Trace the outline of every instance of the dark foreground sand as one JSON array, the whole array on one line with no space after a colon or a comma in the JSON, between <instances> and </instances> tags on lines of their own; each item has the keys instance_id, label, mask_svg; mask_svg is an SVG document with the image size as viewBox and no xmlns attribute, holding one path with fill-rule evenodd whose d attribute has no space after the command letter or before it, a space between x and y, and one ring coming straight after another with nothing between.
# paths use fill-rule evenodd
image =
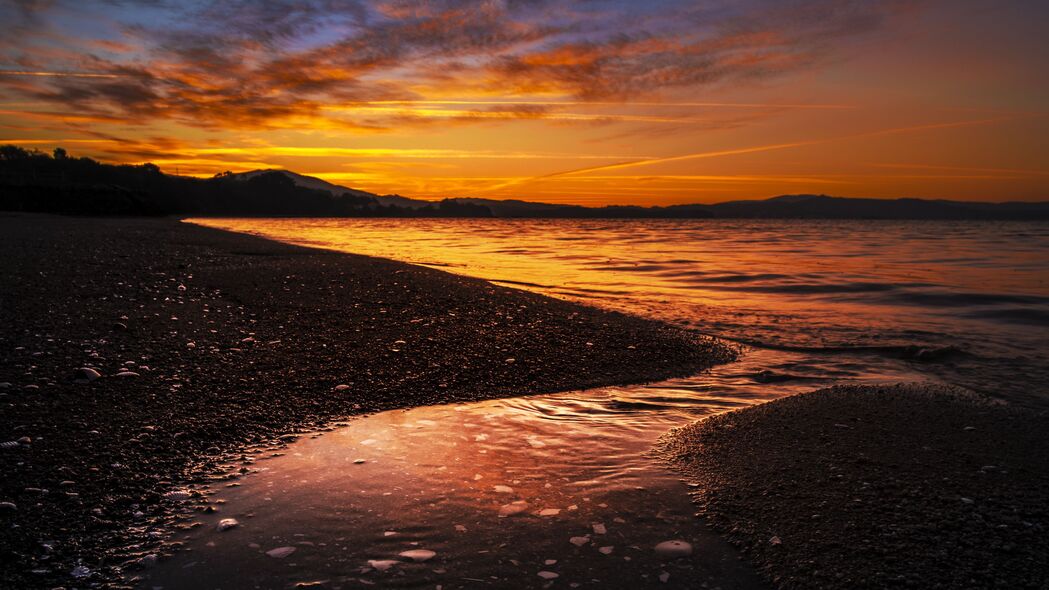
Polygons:
<instances>
[{"instance_id":1,"label":"dark foreground sand","mask_svg":"<svg viewBox=\"0 0 1049 590\"><path fill-rule=\"evenodd\" d=\"M0 588L84 587L115 579L126 558L160 544L148 532L169 516L162 495L187 474L202 474L238 449L344 416L399 407L639 382L689 374L734 356L728 348L654 322L601 311L434 270L384 260L305 249L165 220L112 220L0 216L0 567ZM73 383L74 370L93 366L103 377L86 384ZM130 551L115 550L130 541L141 544Z\"/></svg>"},{"instance_id":2,"label":"dark foreground sand","mask_svg":"<svg viewBox=\"0 0 1049 590\"><path fill-rule=\"evenodd\" d=\"M993 403L933 385L887 387L836 387L728 413L670 432L661 440L661 451L696 484L695 499L711 525L725 534L781 588L1049 588L1049 416Z\"/></svg>"}]
</instances>

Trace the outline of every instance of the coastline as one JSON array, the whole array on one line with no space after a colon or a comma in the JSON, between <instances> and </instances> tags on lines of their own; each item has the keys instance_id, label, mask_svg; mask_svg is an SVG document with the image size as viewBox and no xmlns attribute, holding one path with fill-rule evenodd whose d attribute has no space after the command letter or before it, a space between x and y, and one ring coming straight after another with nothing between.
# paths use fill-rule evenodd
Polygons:
<instances>
[{"instance_id":1,"label":"coastline","mask_svg":"<svg viewBox=\"0 0 1049 590\"><path fill-rule=\"evenodd\" d=\"M889 386L839 386L783 398L723 414L670 431L661 438L658 451L695 489L693 496L703 518L734 545L778 588L1045 588L1049 583L1049 444L1045 435L1049 417L1043 412L997 403L964 391L936 385L912 384Z\"/></svg>"},{"instance_id":2,"label":"coastline","mask_svg":"<svg viewBox=\"0 0 1049 590\"><path fill-rule=\"evenodd\" d=\"M14 215L0 217L0 261L5 279L0 287L0 385L0 440L20 443L0 450L2 519L0 585L30 588L77 583L74 572L90 572L80 583L113 582L128 554L116 549L132 540L137 551L164 545L147 534L168 516L162 495L190 472L202 474L243 448L349 416L403 407L645 382L687 375L735 357L733 351L714 341L653 321L600 310L431 269L388 260L304 248L163 219L88 219ZM85 384L72 381L79 367L91 367L104 376Z\"/></svg>"}]
</instances>

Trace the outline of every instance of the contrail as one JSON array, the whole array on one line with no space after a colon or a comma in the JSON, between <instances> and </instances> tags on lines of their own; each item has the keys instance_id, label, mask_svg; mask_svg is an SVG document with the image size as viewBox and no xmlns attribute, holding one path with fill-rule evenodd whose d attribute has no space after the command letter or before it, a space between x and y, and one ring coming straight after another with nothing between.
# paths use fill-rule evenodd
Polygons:
<instances>
[{"instance_id":1,"label":"contrail","mask_svg":"<svg viewBox=\"0 0 1049 590\"><path fill-rule=\"evenodd\" d=\"M28 76L41 77L66 77L89 78L118 78L122 76L113 74L81 72L36 71L16 70L4 70L0 69L0 75Z\"/></svg>"},{"instance_id":2,"label":"contrail","mask_svg":"<svg viewBox=\"0 0 1049 590\"><path fill-rule=\"evenodd\" d=\"M771 108L840 110L857 108L853 105L831 104L757 103L703 102L682 102L624 101L620 102L608 101L552 101L530 100L384 100L380 101L369 101L358 104L381 105L507 105L553 106L615 106L684 107L739 108Z\"/></svg>"},{"instance_id":3,"label":"contrail","mask_svg":"<svg viewBox=\"0 0 1049 590\"><path fill-rule=\"evenodd\" d=\"M735 149L704 152L657 158L650 158L557 172L504 183L483 189L479 192L487 193L504 188L529 182L596 171L629 168L682 160L702 159L762 152L829 143L839 141L873 137L926 130L961 127L992 123L1016 118L1015 115L986 119L962 121L885 129L876 131L822 139L757 146Z\"/></svg>"}]
</instances>

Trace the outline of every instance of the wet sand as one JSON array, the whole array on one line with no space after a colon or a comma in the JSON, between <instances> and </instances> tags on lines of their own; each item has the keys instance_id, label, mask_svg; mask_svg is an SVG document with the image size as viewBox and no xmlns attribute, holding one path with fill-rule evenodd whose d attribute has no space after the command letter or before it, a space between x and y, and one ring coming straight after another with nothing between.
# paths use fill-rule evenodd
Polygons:
<instances>
[{"instance_id":1,"label":"wet sand","mask_svg":"<svg viewBox=\"0 0 1049 590\"><path fill-rule=\"evenodd\" d=\"M0 587L84 586L116 578L124 561L163 544L151 531L171 519L162 496L182 480L203 480L241 449L343 417L401 407L650 381L689 374L733 358L732 350L663 324L598 310L439 271L386 260L309 249L163 220L114 220L0 216L0 434ZM73 381L79 367L91 368L103 376L86 384Z\"/></svg>"},{"instance_id":2,"label":"wet sand","mask_svg":"<svg viewBox=\"0 0 1049 590\"><path fill-rule=\"evenodd\" d=\"M1049 418L1045 413L998 404L950 388L916 386L836 387L786 398L717 416L670 432L661 439L661 452L697 486L693 496L707 521L738 547L780 588L1049 588Z\"/></svg>"}]
</instances>

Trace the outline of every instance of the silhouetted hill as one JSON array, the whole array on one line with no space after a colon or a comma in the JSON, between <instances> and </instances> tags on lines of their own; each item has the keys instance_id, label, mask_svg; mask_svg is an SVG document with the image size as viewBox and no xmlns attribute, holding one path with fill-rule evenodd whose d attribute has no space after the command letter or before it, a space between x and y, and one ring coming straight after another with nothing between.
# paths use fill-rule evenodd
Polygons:
<instances>
[{"instance_id":1,"label":"silhouetted hill","mask_svg":"<svg viewBox=\"0 0 1049 590\"><path fill-rule=\"evenodd\" d=\"M0 210L88 215L286 216L333 217L490 217L492 212L483 207L451 201L427 202L416 209L383 204L376 195L333 185L319 187L322 181L283 171L262 171L241 175L226 172L209 179L165 175L153 164L135 166L103 164L88 158L74 158L57 149L54 156L10 146L0 146Z\"/></svg>"},{"instance_id":2,"label":"silhouetted hill","mask_svg":"<svg viewBox=\"0 0 1049 590\"><path fill-rule=\"evenodd\" d=\"M786 195L759 201L735 201L706 206L715 217L724 218L837 219L1027 219L1031 218L1049 219L1049 202L1027 203L987 203L909 198L893 199L854 198L833 197L824 195Z\"/></svg>"},{"instance_id":3,"label":"silhouetted hill","mask_svg":"<svg viewBox=\"0 0 1049 590\"><path fill-rule=\"evenodd\" d=\"M588 207L513 200L458 198L434 202L393 195L377 195L285 170L259 170L241 173L224 172L208 179L166 175L156 165L108 165L86 158L73 158L60 148L50 155L9 145L0 147L0 210L86 215L281 216L322 217L488 217L521 218L767 218L796 219L938 219L1049 220L1049 202L1025 203L979 203L942 200L845 198L820 195L787 195L764 200L726 202L712 205L696 204L661 207L622 206Z\"/></svg>"}]
</instances>

